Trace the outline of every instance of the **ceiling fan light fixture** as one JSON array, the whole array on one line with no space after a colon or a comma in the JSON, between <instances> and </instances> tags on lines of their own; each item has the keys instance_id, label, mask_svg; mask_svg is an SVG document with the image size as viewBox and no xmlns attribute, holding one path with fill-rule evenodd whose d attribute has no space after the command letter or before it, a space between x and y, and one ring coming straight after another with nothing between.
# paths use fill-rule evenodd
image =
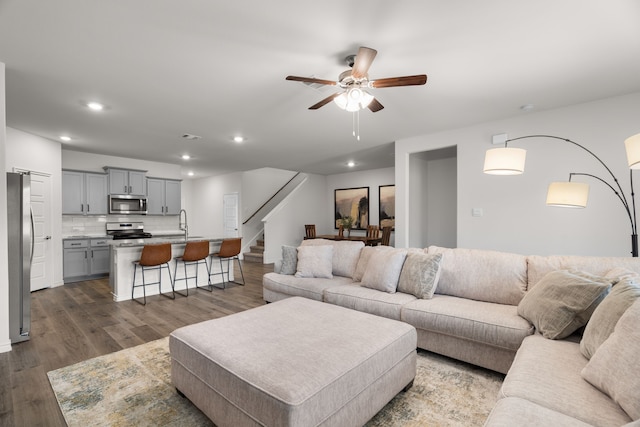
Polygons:
<instances>
[{"instance_id":1,"label":"ceiling fan light fixture","mask_svg":"<svg viewBox=\"0 0 640 427\"><path fill-rule=\"evenodd\" d=\"M373 101L374 97L366 91L358 87L351 88L334 98L334 101L339 108L351 112L355 112L368 107L369 104Z\"/></svg>"}]
</instances>

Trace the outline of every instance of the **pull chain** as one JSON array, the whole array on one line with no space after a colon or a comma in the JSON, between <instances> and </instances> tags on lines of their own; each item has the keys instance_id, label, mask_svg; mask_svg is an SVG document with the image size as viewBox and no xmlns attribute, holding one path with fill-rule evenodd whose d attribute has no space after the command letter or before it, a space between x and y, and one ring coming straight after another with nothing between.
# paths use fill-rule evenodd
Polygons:
<instances>
[{"instance_id":1,"label":"pull chain","mask_svg":"<svg viewBox=\"0 0 640 427\"><path fill-rule=\"evenodd\" d=\"M359 110L353 112L352 123L352 135L359 141L360 141L359 120Z\"/></svg>"}]
</instances>

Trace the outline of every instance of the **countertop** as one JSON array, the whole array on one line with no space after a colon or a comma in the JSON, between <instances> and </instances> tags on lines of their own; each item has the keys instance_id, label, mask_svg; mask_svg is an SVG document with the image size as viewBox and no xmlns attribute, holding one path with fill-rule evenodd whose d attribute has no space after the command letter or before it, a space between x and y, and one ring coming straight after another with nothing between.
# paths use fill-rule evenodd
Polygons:
<instances>
[{"instance_id":1,"label":"countertop","mask_svg":"<svg viewBox=\"0 0 640 427\"><path fill-rule=\"evenodd\" d=\"M180 244L184 244L188 241L197 241L206 240L212 242L220 242L224 239L220 237L190 236L185 240L184 236L176 237L172 237L169 234L169 237L161 237L163 236L141 239L127 239L110 241L109 243L114 249L121 248L141 247L148 244L158 244L163 243Z\"/></svg>"}]
</instances>

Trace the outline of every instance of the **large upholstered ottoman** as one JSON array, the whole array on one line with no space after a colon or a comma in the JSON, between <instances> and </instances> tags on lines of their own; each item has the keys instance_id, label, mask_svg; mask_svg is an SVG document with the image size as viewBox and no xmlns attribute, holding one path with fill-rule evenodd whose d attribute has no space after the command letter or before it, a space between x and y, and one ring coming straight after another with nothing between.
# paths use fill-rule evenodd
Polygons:
<instances>
[{"instance_id":1,"label":"large upholstered ottoman","mask_svg":"<svg viewBox=\"0 0 640 427\"><path fill-rule=\"evenodd\" d=\"M293 297L284 300L235 314L178 329L170 335L171 375L174 386L219 426L362 426L399 392L411 385L416 371L416 330L408 324L300 297Z\"/></svg>"}]
</instances>

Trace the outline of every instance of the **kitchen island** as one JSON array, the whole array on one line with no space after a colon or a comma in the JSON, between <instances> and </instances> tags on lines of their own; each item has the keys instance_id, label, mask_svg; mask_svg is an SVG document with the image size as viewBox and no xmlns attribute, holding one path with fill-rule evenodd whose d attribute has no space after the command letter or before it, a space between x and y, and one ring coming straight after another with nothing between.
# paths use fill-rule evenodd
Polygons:
<instances>
[{"instance_id":1,"label":"kitchen island","mask_svg":"<svg viewBox=\"0 0 640 427\"><path fill-rule=\"evenodd\" d=\"M172 260L170 261L171 275L174 275L175 263L175 258L182 256L187 241L200 241L205 240L210 242L210 253L218 252L223 239L198 236L189 236L186 240L184 236L163 236L154 238L115 240L109 241L111 246L110 255L110 282L114 301L123 301L131 299L132 284L134 269L133 262L139 260L144 245L170 243L172 251ZM204 286L208 285L206 267L202 264L198 264L198 286ZM171 283L166 268L161 269L163 294L169 292L171 288ZM144 272L148 283L158 281L158 270ZM158 284L146 286L146 296L159 294ZM180 280L175 283L175 289L184 291L186 287L186 280ZM219 262L212 262L212 274L221 271ZM216 275L211 277L212 284L222 283L222 275ZM195 266L188 265L188 276L195 276ZM180 264L178 268L178 278L184 277L184 267ZM142 287L136 289L134 298L143 297ZM189 279L189 288L195 288L195 279ZM139 271L137 279L141 282L141 275ZM231 280L233 280L233 268L231 268Z\"/></svg>"}]
</instances>

